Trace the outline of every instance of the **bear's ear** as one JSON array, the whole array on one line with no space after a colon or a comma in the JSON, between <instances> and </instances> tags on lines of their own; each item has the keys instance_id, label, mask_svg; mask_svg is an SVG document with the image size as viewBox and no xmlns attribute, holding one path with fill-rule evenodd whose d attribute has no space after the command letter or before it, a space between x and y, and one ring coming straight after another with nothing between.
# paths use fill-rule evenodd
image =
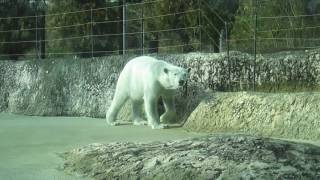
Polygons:
<instances>
[{"instance_id":1,"label":"bear's ear","mask_svg":"<svg viewBox=\"0 0 320 180\"><path fill-rule=\"evenodd\" d=\"M163 71L167 74L168 73L168 69L166 68L165 67Z\"/></svg>"},{"instance_id":2,"label":"bear's ear","mask_svg":"<svg viewBox=\"0 0 320 180\"><path fill-rule=\"evenodd\" d=\"M191 70L190 66L187 70L187 71L189 74Z\"/></svg>"}]
</instances>

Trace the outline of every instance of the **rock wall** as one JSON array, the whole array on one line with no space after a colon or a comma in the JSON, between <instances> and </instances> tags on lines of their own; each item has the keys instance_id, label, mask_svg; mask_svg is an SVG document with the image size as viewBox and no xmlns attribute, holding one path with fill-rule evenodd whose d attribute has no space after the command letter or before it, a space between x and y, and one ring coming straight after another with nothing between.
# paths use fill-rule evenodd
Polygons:
<instances>
[{"instance_id":1,"label":"rock wall","mask_svg":"<svg viewBox=\"0 0 320 180\"><path fill-rule=\"evenodd\" d=\"M121 69L130 57L108 57L110 58L80 59L65 59L43 60L36 61L32 60L28 61L13 62L7 61L1 62L1 95L0 110L31 115L60 115L81 116L104 117L106 106L112 97L116 80Z\"/></svg>"},{"instance_id":2,"label":"rock wall","mask_svg":"<svg viewBox=\"0 0 320 180\"><path fill-rule=\"evenodd\" d=\"M185 124L185 128L193 131L206 132L240 132L255 135L301 139L320 140L320 115L319 111L320 107L320 93L255 93L239 92L237 93L215 93L208 95L191 114Z\"/></svg>"},{"instance_id":3,"label":"rock wall","mask_svg":"<svg viewBox=\"0 0 320 180\"><path fill-rule=\"evenodd\" d=\"M320 79L320 49L316 50L310 51L281 52L283 53L259 55L255 63L253 56L244 53L236 52L231 52L228 60L226 53L221 53L215 54L211 53L193 54L194 53L171 56L161 56L163 59L192 68L191 73L191 82L204 89L209 89L217 91L250 91L277 92L284 91L288 92L315 91L319 91ZM255 89L253 89L254 81L255 83Z\"/></svg>"},{"instance_id":4,"label":"rock wall","mask_svg":"<svg viewBox=\"0 0 320 180\"><path fill-rule=\"evenodd\" d=\"M106 109L109 105L113 95L116 81L120 72L127 61L134 56L111 56L91 59L61 59L29 60L16 62L10 61L0 61L0 111L5 111L30 115L56 115L79 116L104 117ZM181 66L192 68L187 92L181 91L177 96L177 102L179 118L180 121L185 120L198 104L205 94L201 92L207 89L222 91L235 91L252 90L253 81L254 63L252 56L238 52L231 52L229 61L225 53L218 54L210 53L196 53L155 56ZM306 52L275 54L277 55L259 56L256 65L256 90L267 91L314 91L319 90L320 74L320 50L315 50ZM128 113L122 113L124 118L128 118Z\"/></svg>"}]
</instances>

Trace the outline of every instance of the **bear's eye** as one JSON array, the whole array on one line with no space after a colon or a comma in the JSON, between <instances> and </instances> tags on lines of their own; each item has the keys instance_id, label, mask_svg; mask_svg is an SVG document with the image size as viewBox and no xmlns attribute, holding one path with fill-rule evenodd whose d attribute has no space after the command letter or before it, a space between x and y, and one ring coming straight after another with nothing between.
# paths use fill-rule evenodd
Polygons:
<instances>
[{"instance_id":1,"label":"bear's eye","mask_svg":"<svg viewBox=\"0 0 320 180\"><path fill-rule=\"evenodd\" d=\"M164 72L167 74L168 73L168 69L166 68L164 68Z\"/></svg>"},{"instance_id":2,"label":"bear's eye","mask_svg":"<svg viewBox=\"0 0 320 180\"><path fill-rule=\"evenodd\" d=\"M179 73L174 73L175 76L179 75L177 74Z\"/></svg>"}]
</instances>

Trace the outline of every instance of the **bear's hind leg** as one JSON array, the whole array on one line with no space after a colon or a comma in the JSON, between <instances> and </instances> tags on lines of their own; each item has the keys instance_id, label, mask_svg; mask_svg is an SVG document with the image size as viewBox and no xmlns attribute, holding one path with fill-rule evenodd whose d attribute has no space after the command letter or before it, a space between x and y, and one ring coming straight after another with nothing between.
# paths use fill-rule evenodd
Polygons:
<instances>
[{"instance_id":1,"label":"bear's hind leg","mask_svg":"<svg viewBox=\"0 0 320 180\"><path fill-rule=\"evenodd\" d=\"M132 103L132 113L133 125L147 125L147 123L142 117L142 111L141 113L142 103L144 102L140 101L137 101L133 100Z\"/></svg>"},{"instance_id":2,"label":"bear's hind leg","mask_svg":"<svg viewBox=\"0 0 320 180\"><path fill-rule=\"evenodd\" d=\"M106 114L106 120L109 125L114 125L112 126L119 125L119 124L115 122L117 115L120 109L126 101L128 99L128 95L122 92L117 91L119 89L117 89L110 107L109 108Z\"/></svg>"}]
</instances>

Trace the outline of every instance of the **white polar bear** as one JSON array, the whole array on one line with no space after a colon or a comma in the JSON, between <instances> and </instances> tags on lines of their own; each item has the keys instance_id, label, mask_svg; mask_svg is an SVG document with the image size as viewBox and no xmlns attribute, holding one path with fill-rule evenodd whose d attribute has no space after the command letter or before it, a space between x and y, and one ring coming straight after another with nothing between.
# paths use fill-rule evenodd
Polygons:
<instances>
[{"instance_id":1,"label":"white polar bear","mask_svg":"<svg viewBox=\"0 0 320 180\"><path fill-rule=\"evenodd\" d=\"M165 120L173 119L176 115L174 101L174 95L177 89L186 83L188 76L188 70L148 56L142 56L130 60L125 66L119 76L114 97L110 107L106 114L106 119L109 125L118 125L115 121L117 115L120 109L129 98L132 102L133 125L140 125L144 124L141 111L141 106L144 102L145 111L148 121L148 125L152 127L152 129L159 129L164 128L164 125L159 123ZM165 109L165 113L159 118L158 107L158 100L160 96L162 97Z\"/></svg>"}]
</instances>

